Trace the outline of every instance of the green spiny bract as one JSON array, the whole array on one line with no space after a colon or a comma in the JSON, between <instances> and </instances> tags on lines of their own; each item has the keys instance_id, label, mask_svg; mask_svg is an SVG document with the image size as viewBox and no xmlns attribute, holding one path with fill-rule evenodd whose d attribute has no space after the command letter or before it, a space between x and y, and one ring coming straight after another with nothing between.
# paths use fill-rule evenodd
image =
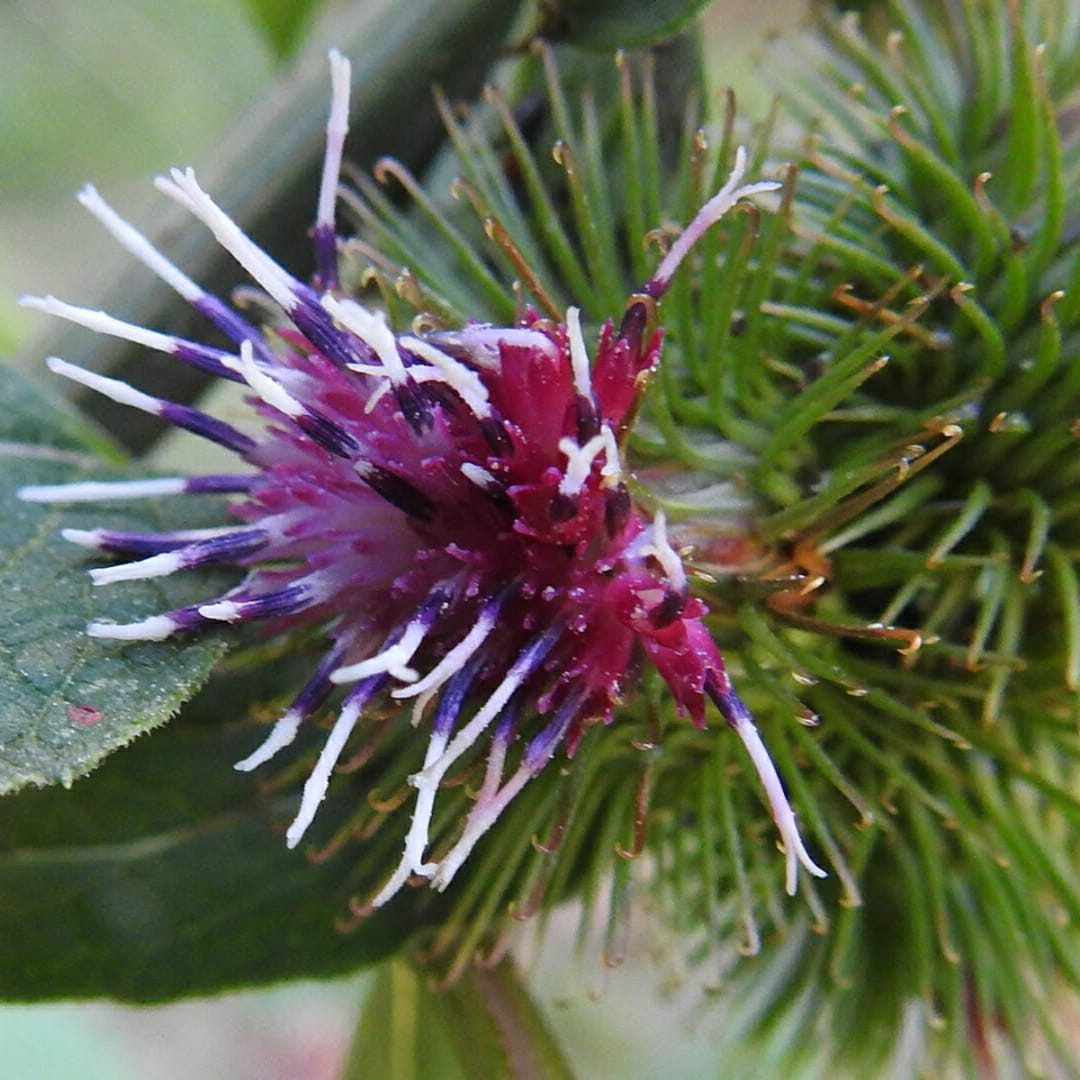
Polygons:
<instances>
[{"instance_id":1,"label":"green spiny bract","mask_svg":"<svg viewBox=\"0 0 1080 1080\"><path fill-rule=\"evenodd\" d=\"M1076 573L1080 403L1076 93L1080 80L1080 18L1066 2L893 4L881 21L899 32L871 41L850 18L825 30L812 74L779 113L800 123L756 132L752 171L792 160L775 214L748 207L708 237L666 300L667 349L632 444L640 500L664 508L714 613L711 620L783 771L811 846L822 854L833 876L789 905L771 853L771 820L724 730L696 731L676 723L659 681L649 678L619 727L591 733L570 770L552 771L523 793L486 841L431 946L453 973L506 925L506 914L543 910L570 894L607 909L604 949L621 952L632 887L643 885L686 955L706 959L720 979L726 1069L738 1054L832 1074L846 1060L861 1074L891 1059L897 1069L992 1068L993 1054L1069 1061L1056 1020L1059 997L1080 982L1075 931L1080 895L1071 828L1080 814L1075 778L1080 602ZM653 264L636 239L657 221L684 222L726 173L735 141L733 108L710 126L689 98L679 154L649 74L638 82L623 59L615 92L575 99L545 52L546 99L515 109L496 91L473 123L446 110L466 212L446 207L391 162L380 173L403 183L420 207L403 217L376 186L360 182L361 250L399 323L414 310L453 326L467 314L506 323L515 313L506 280L519 279L524 299L556 314L572 297L595 327ZM380 766L386 793L409 771L387 755ZM369 868L385 846L376 835L356 855ZM378 824L376 804L340 835ZM481 223L491 244L475 255Z\"/></svg>"}]
</instances>

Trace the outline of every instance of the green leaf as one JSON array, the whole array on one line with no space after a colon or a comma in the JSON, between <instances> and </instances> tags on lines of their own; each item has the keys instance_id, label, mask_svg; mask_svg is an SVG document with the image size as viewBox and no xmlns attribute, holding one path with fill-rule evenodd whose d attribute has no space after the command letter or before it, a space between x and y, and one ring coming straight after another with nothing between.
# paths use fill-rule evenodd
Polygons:
<instances>
[{"instance_id":1,"label":"green leaf","mask_svg":"<svg viewBox=\"0 0 1080 1080\"><path fill-rule=\"evenodd\" d=\"M4 402L0 414L0 442L25 446L45 445L60 450L79 451L102 456L118 462L123 460L109 439L54 390L56 385L23 376L14 368L0 361L0 401Z\"/></svg>"},{"instance_id":2,"label":"green leaf","mask_svg":"<svg viewBox=\"0 0 1080 1080\"><path fill-rule=\"evenodd\" d=\"M0 419L0 545L4 553L0 566L0 793L31 784L69 783L92 768L108 753L171 716L206 678L214 661L224 651L224 640L209 634L196 643L122 646L96 643L86 636L85 625L92 618L136 619L205 596L213 581L144 583L109 596L93 591L85 574L86 554L59 537L60 527L91 528L105 521L121 529L157 529L204 523L210 506L203 504L200 521L192 521L192 508L158 502L100 508L52 506L21 501L16 494L22 485L63 483L114 472L95 452L111 449L102 437L41 387L0 366L0 399L6 403Z\"/></svg>"},{"instance_id":3,"label":"green leaf","mask_svg":"<svg viewBox=\"0 0 1080 1080\"><path fill-rule=\"evenodd\" d=\"M320 0L244 0L252 20L268 40L278 59L287 58L295 49L301 40L302 32L319 4Z\"/></svg>"},{"instance_id":4,"label":"green leaf","mask_svg":"<svg viewBox=\"0 0 1080 1080\"><path fill-rule=\"evenodd\" d=\"M402 945L421 911L439 910L428 890L409 892L401 901L364 919L351 934L336 929L335 914L347 915L352 861L347 856L316 864L286 846L278 826L290 815L295 799L269 796L258 781L231 768L231 763L251 750L253 729L249 724L198 724L178 722L110 759L91 778L69 790L28 791L0 801L0 998L15 1000L101 996L146 1002L289 978L338 975L383 958ZM330 802L323 813L340 813L343 807Z\"/></svg>"},{"instance_id":5,"label":"green leaf","mask_svg":"<svg viewBox=\"0 0 1080 1080\"><path fill-rule=\"evenodd\" d=\"M395 959L382 967L365 999L359 1023L342 1080L362 1080L374 1076L390 1080L467 1080L469 1075L460 1068L450 1035L441 1019L438 1001L427 984L427 977L405 960Z\"/></svg>"},{"instance_id":6,"label":"green leaf","mask_svg":"<svg viewBox=\"0 0 1080 1080\"><path fill-rule=\"evenodd\" d=\"M374 1075L390 1080L504 1080L539 1077L549 1080L572 1080L573 1075L559 1047L511 963L505 960L493 969L474 967L448 988L433 988L430 975L399 958L384 966L367 998L343 1080L363 1080Z\"/></svg>"},{"instance_id":7,"label":"green leaf","mask_svg":"<svg viewBox=\"0 0 1080 1080\"><path fill-rule=\"evenodd\" d=\"M541 11L535 35L553 41L572 44L600 50L648 45L669 39L686 26L707 4L710 0L547 0L540 5Z\"/></svg>"}]
</instances>

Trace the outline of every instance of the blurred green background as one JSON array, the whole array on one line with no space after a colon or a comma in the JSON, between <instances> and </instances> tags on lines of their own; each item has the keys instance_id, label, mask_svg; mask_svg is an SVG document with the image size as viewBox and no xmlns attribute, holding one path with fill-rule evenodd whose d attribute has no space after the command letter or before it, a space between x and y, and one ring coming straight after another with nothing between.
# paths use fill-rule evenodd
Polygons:
<instances>
[{"instance_id":1,"label":"blurred green background","mask_svg":"<svg viewBox=\"0 0 1080 1080\"><path fill-rule=\"evenodd\" d=\"M0 7L0 284L0 350L8 354L38 326L38 320L14 306L9 298L24 292L76 292L80 276L99 273L106 242L99 227L74 200L75 191L90 180L125 208L147 205L155 194L146 179L173 164L202 161L273 76L276 60L241 0L84 0L77 5L57 0L6 0Z\"/></svg>"}]
</instances>

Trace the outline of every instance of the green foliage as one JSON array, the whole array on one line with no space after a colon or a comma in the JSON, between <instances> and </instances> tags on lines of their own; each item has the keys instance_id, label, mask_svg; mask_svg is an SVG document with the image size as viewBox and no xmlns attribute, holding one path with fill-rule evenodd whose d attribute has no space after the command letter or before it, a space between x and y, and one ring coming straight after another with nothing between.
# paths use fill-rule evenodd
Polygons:
<instances>
[{"instance_id":1,"label":"green foliage","mask_svg":"<svg viewBox=\"0 0 1080 1080\"><path fill-rule=\"evenodd\" d=\"M753 1022L760 1038L800 1039L790 1002L820 990L826 972L837 989L821 998L835 1040L859 1061L901 1052L900 1030L924 1066L953 1058L1001 1069L1014 1056L1028 1069L1072 1060L1057 1019L1057 999L1075 985L1080 883L1076 873L1077 545L1074 480L1078 468L1077 253L1065 223L1076 220L1080 151L1065 103L1076 87L1080 23L1069 5L964 3L950 6L892 4L889 20L901 30L877 46L849 19L831 25L819 59L825 70L793 97L821 127L806 149L792 214L792 269L765 306L774 336L765 356L782 358L797 391L777 398L765 379L754 382L761 412L780 416L765 440L752 486L772 496L758 523L759 534L793 551L792 567L828 578L812 619L799 610L780 613L806 630L872 627L849 640L810 642L767 625L759 608L744 608L741 619L764 673L791 671L809 688L797 695L822 722L814 750L834 769L835 797L810 787L820 838L834 837L864 901L838 916L834 932L812 942ZM889 364L826 406L812 398L873 335L888 337ZM901 663L890 663L872 642L913 634ZM875 824L860 835L851 830L850 805ZM807 478L786 489L772 480L776 473ZM1034 1029L1046 1044L1033 1050Z\"/></svg>"},{"instance_id":2,"label":"green foliage","mask_svg":"<svg viewBox=\"0 0 1080 1080\"><path fill-rule=\"evenodd\" d=\"M116 455L105 439L72 411L37 385L0 366L0 398L6 403L0 419L0 456L5 464L0 492L0 519L4 524L5 553L0 578L0 791L9 792L30 784L72 783L113 751L172 716L205 679L225 646L220 636L210 635L193 646L161 649L146 645L120 650L104 648L86 637L86 622L104 615L102 604L85 577L86 557L58 537L60 527L91 528L97 514L86 508L59 509L19 501L15 492L23 485L65 483L107 470L101 451ZM149 606L168 607L183 603L202 585L190 582L132 589L108 604L108 615L122 620ZM120 512L121 527L148 529L187 526L191 519L162 503Z\"/></svg>"},{"instance_id":3,"label":"green foliage","mask_svg":"<svg viewBox=\"0 0 1080 1080\"><path fill-rule=\"evenodd\" d=\"M277 826L288 814L290 802L228 766L251 748L251 724L225 723L215 707L213 723L179 722L111 757L85 784L25 793L0 803L0 903L5 931L0 936L0 996L11 1001L108 995L134 1002L149 1002L290 978L338 975L375 962L400 949L418 920L411 900L368 919L357 932L343 936L334 917L345 912L350 889L357 886L343 860L317 865L286 850ZM342 806L330 804L328 814L341 816ZM221 706L211 687L208 705Z\"/></svg>"},{"instance_id":4,"label":"green foliage","mask_svg":"<svg viewBox=\"0 0 1080 1080\"><path fill-rule=\"evenodd\" d=\"M267 39L279 60L290 56L300 44L305 27L320 6L320 0L244 0L253 21Z\"/></svg>"},{"instance_id":5,"label":"green foliage","mask_svg":"<svg viewBox=\"0 0 1080 1080\"><path fill-rule=\"evenodd\" d=\"M646 45L672 37L686 26L707 4L709 0L538 0L538 17L535 35L550 41L604 50Z\"/></svg>"},{"instance_id":6,"label":"green foliage","mask_svg":"<svg viewBox=\"0 0 1080 1080\"><path fill-rule=\"evenodd\" d=\"M570 1080L573 1076L538 1011L525 992L511 962L505 961L492 969L476 968L450 986L434 986L423 972L399 959L383 967L367 997L350 1057L351 1065L341 1080L366 1080L373 1075L389 1080L509 1080L527 1076L543 1077L547 1080Z\"/></svg>"}]
</instances>

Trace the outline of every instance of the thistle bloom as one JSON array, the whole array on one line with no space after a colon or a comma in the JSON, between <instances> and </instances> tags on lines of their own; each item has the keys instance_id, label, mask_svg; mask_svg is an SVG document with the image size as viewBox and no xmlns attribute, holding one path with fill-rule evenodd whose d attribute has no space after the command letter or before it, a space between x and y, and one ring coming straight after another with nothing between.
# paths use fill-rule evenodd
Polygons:
<instances>
[{"instance_id":1,"label":"thistle bloom","mask_svg":"<svg viewBox=\"0 0 1080 1080\"><path fill-rule=\"evenodd\" d=\"M657 667L682 714L703 727L708 698L742 740L759 775L786 852L788 891L794 892L798 864L820 876L802 842L778 774L703 622L706 606L689 593L687 574L660 510L651 516L629 494L623 447L647 375L659 361L663 332L655 328L656 306L679 265L701 235L740 199L778 187L773 182L742 183L746 155L740 150L728 182L700 211L620 318L604 324L591 360L576 307L556 326L529 309L512 328L470 323L457 330L395 335L382 315L341 294L334 207L348 114L349 64L332 52L332 102L314 235L316 287L301 284L256 246L201 188L190 168L157 180L159 189L201 221L281 310L282 320L265 333L187 277L88 187L79 199L123 245L235 344L235 353L143 328L51 298L25 298L26 305L158 351L245 387L264 427L255 438L197 409L146 395L124 383L51 358L49 368L126 405L151 413L235 452L248 468L235 474L24 488L23 499L69 501L212 492L228 493L238 524L214 530L155 533L65 529L66 540L134 560L89 571L95 585L157 577L210 564L236 564L248 573L223 596L126 624L90 623L90 636L121 641L160 640L222 622L269 620L274 628L324 627L330 644L318 668L259 748L235 767L250 771L280 752L340 686L338 716L307 781L286 841L295 847L311 824L345 746L372 702L399 702L428 733L423 765L412 777L415 805L401 860L372 903L381 905L415 874L442 890L513 798L562 747L571 756L589 724L610 722L644 657ZM440 784L486 741L487 756L479 791L456 840L440 854L429 851L431 822Z\"/></svg>"}]
</instances>

